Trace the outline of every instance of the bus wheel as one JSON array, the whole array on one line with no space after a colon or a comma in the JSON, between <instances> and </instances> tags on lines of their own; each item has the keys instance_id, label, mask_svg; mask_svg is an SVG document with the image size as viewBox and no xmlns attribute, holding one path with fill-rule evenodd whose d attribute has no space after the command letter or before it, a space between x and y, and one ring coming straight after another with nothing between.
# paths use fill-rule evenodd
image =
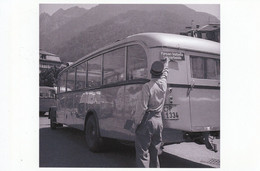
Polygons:
<instances>
[{"instance_id":1,"label":"bus wheel","mask_svg":"<svg viewBox=\"0 0 260 171\"><path fill-rule=\"evenodd\" d=\"M57 124L55 123L54 122L51 116L50 121L50 126L52 130L53 128L53 130L57 128Z\"/></svg>"},{"instance_id":2,"label":"bus wheel","mask_svg":"<svg viewBox=\"0 0 260 171\"><path fill-rule=\"evenodd\" d=\"M103 141L99 134L99 131L98 126L96 122L95 117L92 115L91 115L86 122L85 129L85 139L87 144L89 148L92 152L98 152L102 149L101 148Z\"/></svg>"}]
</instances>

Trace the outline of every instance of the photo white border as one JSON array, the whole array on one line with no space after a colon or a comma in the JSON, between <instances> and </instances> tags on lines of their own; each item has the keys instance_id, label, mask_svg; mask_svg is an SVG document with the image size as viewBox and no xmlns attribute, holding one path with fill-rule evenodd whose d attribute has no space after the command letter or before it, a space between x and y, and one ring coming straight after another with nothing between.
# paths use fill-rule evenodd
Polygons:
<instances>
[{"instance_id":1,"label":"photo white border","mask_svg":"<svg viewBox=\"0 0 260 171\"><path fill-rule=\"evenodd\" d=\"M1 85L1 94L3 91L4 97L1 101L1 114L3 118L1 126L1 158L0 164L1 170L44 170L65 169L63 168L39 168L39 117L38 113L39 107L38 92L39 83L38 79L39 73L39 3L75 3L82 4L87 3L91 4L110 3L130 3L167 4L171 3L180 4L220 4L221 16L220 20L221 24L221 158L221 167L217 170L259 170L260 167L259 160L260 149L259 151L260 136L257 134L260 130L260 89L260 68L259 64L260 60L260 38L258 28L260 28L260 3L256 0L206 0L164 0L158 1L152 0L138 1L124 0L124 2L112 0L101 1L87 0L89 1L77 0L25 0L23 1L16 0L9 2L4 1L1 5L1 18L7 25L2 26L2 30L7 32L1 33L1 47L3 47L3 57L4 65L0 71L4 75L5 84ZM189 169L181 169L173 168L176 170L191 170ZM66 168L66 170L76 170L73 168ZM88 168L76 168L82 170Z\"/></svg>"}]
</instances>

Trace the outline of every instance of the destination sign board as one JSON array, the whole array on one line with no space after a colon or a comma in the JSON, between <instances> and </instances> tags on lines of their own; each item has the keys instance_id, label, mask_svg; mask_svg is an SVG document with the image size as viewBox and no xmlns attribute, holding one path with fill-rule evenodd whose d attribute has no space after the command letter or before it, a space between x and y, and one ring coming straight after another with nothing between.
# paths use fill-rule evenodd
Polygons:
<instances>
[{"instance_id":1,"label":"destination sign board","mask_svg":"<svg viewBox=\"0 0 260 171\"><path fill-rule=\"evenodd\" d=\"M184 60L184 53L180 52L169 52L161 51L160 53L160 57L163 61L167 56L170 60Z\"/></svg>"}]
</instances>

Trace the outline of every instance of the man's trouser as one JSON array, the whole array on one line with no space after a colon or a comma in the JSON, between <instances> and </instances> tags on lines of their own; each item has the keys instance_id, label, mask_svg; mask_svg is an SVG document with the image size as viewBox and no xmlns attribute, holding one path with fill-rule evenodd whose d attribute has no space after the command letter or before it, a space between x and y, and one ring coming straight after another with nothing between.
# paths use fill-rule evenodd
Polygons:
<instances>
[{"instance_id":1,"label":"man's trouser","mask_svg":"<svg viewBox=\"0 0 260 171\"><path fill-rule=\"evenodd\" d=\"M158 159L158 154L160 151L162 139L162 132L163 126L161 117L156 117L154 116L150 118L145 122L139 125L136 131L135 145L136 151L136 159L137 167L160 167L159 158Z\"/></svg>"}]
</instances>

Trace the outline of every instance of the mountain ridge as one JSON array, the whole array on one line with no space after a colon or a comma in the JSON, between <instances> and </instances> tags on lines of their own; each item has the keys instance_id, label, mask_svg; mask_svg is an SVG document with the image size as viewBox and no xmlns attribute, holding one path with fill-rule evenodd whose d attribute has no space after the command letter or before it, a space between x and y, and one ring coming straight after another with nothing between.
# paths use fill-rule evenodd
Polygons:
<instances>
[{"instance_id":1,"label":"mountain ridge","mask_svg":"<svg viewBox=\"0 0 260 171\"><path fill-rule=\"evenodd\" d=\"M197 12L183 5L152 5L99 5L90 9L80 16L66 23L60 28L54 31L47 36L40 37L40 42L41 48L56 54L61 57L63 61L67 62L70 61L74 61L87 54L103 46L119 39L121 39L133 34L144 32L155 32L174 33L178 33L190 25L193 19L195 24L203 25L208 24L209 19L219 22L217 18L209 14L201 12ZM114 10L118 8L118 12Z\"/></svg>"}]
</instances>

